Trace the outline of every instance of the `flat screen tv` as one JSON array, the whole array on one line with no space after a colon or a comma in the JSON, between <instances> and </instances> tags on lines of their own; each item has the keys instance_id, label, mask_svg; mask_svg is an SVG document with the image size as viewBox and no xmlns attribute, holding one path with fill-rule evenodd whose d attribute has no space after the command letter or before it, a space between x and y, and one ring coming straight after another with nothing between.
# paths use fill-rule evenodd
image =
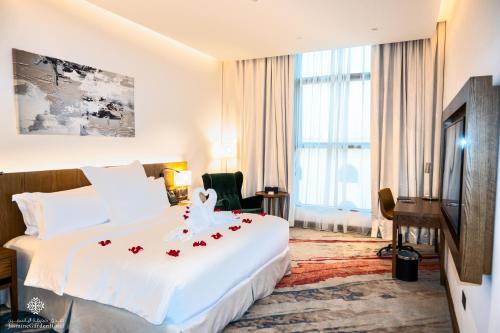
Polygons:
<instances>
[{"instance_id":1,"label":"flat screen tv","mask_svg":"<svg viewBox=\"0 0 500 333\"><path fill-rule=\"evenodd\" d=\"M455 234L454 236L458 238L460 231L462 200L463 161L464 163L464 150L466 146L465 125L465 112L459 112L451 119L447 120L444 125L444 144L442 178L441 208L452 230Z\"/></svg>"}]
</instances>

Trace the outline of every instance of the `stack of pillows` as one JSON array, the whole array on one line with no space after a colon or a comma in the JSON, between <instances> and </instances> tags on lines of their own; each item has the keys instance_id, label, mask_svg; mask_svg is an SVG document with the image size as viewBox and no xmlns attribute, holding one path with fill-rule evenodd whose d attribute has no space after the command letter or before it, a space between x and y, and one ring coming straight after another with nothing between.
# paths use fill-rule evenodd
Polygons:
<instances>
[{"instance_id":1,"label":"stack of pillows","mask_svg":"<svg viewBox=\"0 0 500 333\"><path fill-rule=\"evenodd\" d=\"M16 202L21 212L27 228L25 234L36 236L39 239L46 239L76 230L108 222L115 224L125 224L144 221L159 215L170 205L168 199L163 178L147 178L144 168L137 160L129 165L109 168L97 167L85 167L81 168L87 178L92 185L71 190L49 193L25 193L13 195L12 200Z\"/></svg>"}]
</instances>

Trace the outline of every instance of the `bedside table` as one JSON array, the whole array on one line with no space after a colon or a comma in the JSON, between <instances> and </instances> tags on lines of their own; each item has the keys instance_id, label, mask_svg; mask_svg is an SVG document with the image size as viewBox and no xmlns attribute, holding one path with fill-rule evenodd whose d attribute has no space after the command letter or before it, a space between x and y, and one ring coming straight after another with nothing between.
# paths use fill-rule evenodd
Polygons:
<instances>
[{"instance_id":1,"label":"bedside table","mask_svg":"<svg viewBox=\"0 0 500 333\"><path fill-rule=\"evenodd\" d=\"M18 305L17 282L17 272L16 251L14 250L1 247L0 250L0 289L9 287L10 291L11 315L13 320L18 320Z\"/></svg>"},{"instance_id":2,"label":"bedside table","mask_svg":"<svg viewBox=\"0 0 500 333\"><path fill-rule=\"evenodd\" d=\"M263 198L268 200L268 212L269 214L281 217L285 216L284 215L284 210L285 202L286 198L290 195L287 192L281 191L276 192L272 194L264 191L260 191L255 193L255 195L262 196ZM278 211L276 214L275 203L275 198L278 202Z\"/></svg>"}]
</instances>

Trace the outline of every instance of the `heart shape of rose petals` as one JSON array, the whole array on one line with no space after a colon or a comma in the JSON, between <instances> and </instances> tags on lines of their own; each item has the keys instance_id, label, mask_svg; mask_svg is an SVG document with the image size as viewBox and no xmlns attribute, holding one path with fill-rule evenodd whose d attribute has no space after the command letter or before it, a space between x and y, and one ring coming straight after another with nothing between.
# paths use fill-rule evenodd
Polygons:
<instances>
[{"instance_id":1,"label":"heart shape of rose petals","mask_svg":"<svg viewBox=\"0 0 500 333\"><path fill-rule=\"evenodd\" d=\"M212 234L211 237L216 240L221 238L222 237L224 236L218 232L216 234Z\"/></svg>"},{"instance_id":2,"label":"heart shape of rose petals","mask_svg":"<svg viewBox=\"0 0 500 333\"><path fill-rule=\"evenodd\" d=\"M252 223L252 219L246 218L242 220L243 223L247 223L248 224Z\"/></svg>"},{"instance_id":3,"label":"heart shape of rose petals","mask_svg":"<svg viewBox=\"0 0 500 333\"><path fill-rule=\"evenodd\" d=\"M141 246L134 246L128 249L128 251L132 252L134 254L136 254L143 250L143 247Z\"/></svg>"},{"instance_id":4,"label":"heart shape of rose petals","mask_svg":"<svg viewBox=\"0 0 500 333\"><path fill-rule=\"evenodd\" d=\"M241 210L237 209L231 211L233 212L231 213L236 214L241 214Z\"/></svg>"},{"instance_id":5,"label":"heart shape of rose petals","mask_svg":"<svg viewBox=\"0 0 500 333\"><path fill-rule=\"evenodd\" d=\"M174 250L172 249L166 252L166 254L170 256L177 257L179 256L180 252L180 250Z\"/></svg>"},{"instance_id":6,"label":"heart shape of rose petals","mask_svg":"<svg viewBox=\"0 0 500 333\"><path fill-rule=\"evenodd\" d=\"M242 226L230 226L228 229L232 231L236 231L242 228L240 227Z\"/></svg>"},{"instance_id":7,"label":"heart shape of rose petals","mask_svg":"<svg viewBox=\"0 0 500 333\"><path fill-rule=\"evenodd\" d=\"M106 246L110 244L111 244L111 240L101 240L103 241L99 241L98 244L100 244L102 246Z\"/></svg>"}]
</instances>

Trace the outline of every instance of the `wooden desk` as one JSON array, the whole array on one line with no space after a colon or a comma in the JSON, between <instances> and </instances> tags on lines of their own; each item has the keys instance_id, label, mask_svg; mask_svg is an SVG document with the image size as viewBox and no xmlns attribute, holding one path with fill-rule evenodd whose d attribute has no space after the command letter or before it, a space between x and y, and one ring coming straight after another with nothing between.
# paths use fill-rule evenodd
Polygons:
<instances>
[{"instance_id":1,"label":"wooden desk","mask_svg":"<svg viewBox=\"0 0 500 333\"><path fill-rule=\"evenodd\" d=\"M400 226L407 226L429 228L435 228L436 230L434 240L436 252L439 252L440 260L440 273L443 278L443 270L442 249L443 245L438 240L438 235L437 231L440 227L441 218L440 201L429 201L414 197L409 199L413 202L409 203L398 201L394 209L393 229L392 250L392 275L394 279L396 276L396 251L398 230Z\"/></svg>"}]
</instances>

